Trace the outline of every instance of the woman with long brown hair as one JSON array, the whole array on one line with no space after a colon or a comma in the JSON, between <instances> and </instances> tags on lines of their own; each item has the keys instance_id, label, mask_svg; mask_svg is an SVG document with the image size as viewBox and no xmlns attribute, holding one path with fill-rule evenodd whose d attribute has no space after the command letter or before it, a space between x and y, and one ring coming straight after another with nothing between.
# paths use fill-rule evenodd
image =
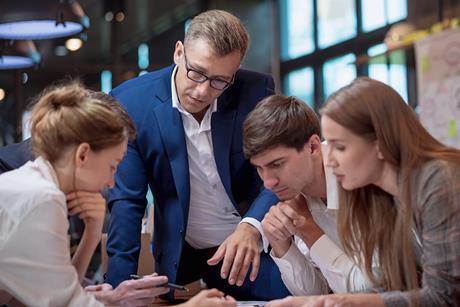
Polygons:
<instances>
[{"instance_id":1,"label":"woman with long brown hair","mask_svg":"<svg viewBox=\"0 0 460 307\"><path fill-rule=\"evenodd\" d=\"M442 144L431 136L423 127L414 112L392 88L378 81L362 77L331 95L322 111L322 132L328 143L327 166L332 168L339 186L339 201L338 226L344 251L361 266L373 284L377 293L332 295L319 297L297 297L274 303L270 306L325 306L434 306L460 306L460 151ZM378 262L378 273L372 270L372 261Z\"/></svg>"}]
</instances>

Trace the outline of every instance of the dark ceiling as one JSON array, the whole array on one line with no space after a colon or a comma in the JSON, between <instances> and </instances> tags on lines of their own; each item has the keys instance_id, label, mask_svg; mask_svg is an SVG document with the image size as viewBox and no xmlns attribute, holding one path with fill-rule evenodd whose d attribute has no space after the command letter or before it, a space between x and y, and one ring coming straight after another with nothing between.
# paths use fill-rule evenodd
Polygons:
<instances>
[{"instance_id":1,"label":"dark ceiling","mask_svg":"<svg viewBox=\"0 0 460 307\"><path fill-rule=\"evenodd\" d=\"M107 22L104 17L105 1L99 0L81 0L79 2L90 19L91 25L87 32L87 39L82 48L74 52L70 52L64 56L57 56L54 51L56 46L63 43L64 39L60 39L35 41L38 49L43 57L39 69L41 82L46 84L65 74L84 76L89 83L95 78L90 75L99 74L102 70L109 69L119 73L121 79L117 80L118 76L114 76L115 84L123 80L123 74L137 72L137 48L140 43L149 42L183 24L186 19L200 11L203 1L183 0L154 1L144 0L134 0L124 1L125 14L126 18L121 22ZM166 59L166 49L160 58L156 49L157 57L151 57L150 69L169 64L171 56ZM168 46L171 54L173 46ZM22 1L18 7L26 4Z\"/></svg>"},{"instance_id":2,"label":"dark ceiling","mask_svg":"<svg viewBox=\"0 0 460 307\"><path fill-rule=\"evenodd\" d=\"M185 21L206 9L223 9L232 12L243 20L251 35L251 48L243 64L248 68L270 73L272 40L269 35L259 35L272 30L271 18L272 14L271 7L275 0L248 0L242 1L220 0L78 0L85 13L89 16L91 25L87 31L87 40L81 48L64 56L55 55L55 47L63 44L65 39L36 40L35 44L42 57L41 64L34 68L19 70L0 70L0 89L5 89L6 95L0 102L0 146L21 139L21 116L32 98L47 86L67 77L78 77L89 87L95 90L100 90L101 71L106 70L112 71L112 86L137 76L140 70L137 64L137 52L139 44L147 42L150 51L148 72L171 64L175 41L183 39ZM124 3L125 18L122 22L108 21L104 17L108 7L115 6L120 2ZM0 0L0 18L3 7L12 6L20 14L26 10L28 5L43 0Z\"/></svg>"},{"instance_id":3,"label":"dark ceiling","mask_svg":"<svg viewBox=\"0 0 460 307\"><path fill-rule=\"evenodd\" d=\"M152 70L172 63L172 54L175 41L183 38L184 28L184 21L207 8L209 2L196 0L170 0L164 1L142 0L78 0L87 16L89 16L91 25L87 32L87 40L81 48L64 56L56 56L55 51L56 46L63 45L65 39L34 40L41 57L41 62L37 67L23 70L0 70L0 87L6 91L6 98L0 102L0 146L20 137L20 117L30 99L45 87L66 77L79 77L87 86L96 90L100 90L100 75L103 70L111 70L113 87L118 84L137 75L140 70L137 65L137 49L140 43L147 43L150 47L150 64L147 70ZM122 22L106 21L105 16L107 8L114 7L123 2L125 18ZM0 14L3 5L14 5L19 13L26 8L27 4L37 0L18 1L10 0L0 0Z\"/></svg>"}]
</instances>

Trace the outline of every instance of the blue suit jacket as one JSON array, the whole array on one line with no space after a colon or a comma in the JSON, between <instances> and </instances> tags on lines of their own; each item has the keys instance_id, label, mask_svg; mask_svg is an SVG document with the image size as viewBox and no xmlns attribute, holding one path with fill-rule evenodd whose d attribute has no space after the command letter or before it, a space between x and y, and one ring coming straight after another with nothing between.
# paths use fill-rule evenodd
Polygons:
<instances>
[{"instance_id":1,"label":"blue suit jacket","mask_svg":"<svg viewBox=\"0 0 460 307\"><path fill-rule=\"evenodd\" d=\"M129 278L130 273L136 273L140 244L141 219L145 213L147 185L149 185L154 197L154 238L152 244L152 249L156 262L156 272L167 275L171 283L175 281L185 235L189 206L190 189L188 159L185 138L181 116L177 109L172 107L171 88L171 77L174 65L126 82L113 90L111 94L120 101L135 123L137 130L136 139L128 144L127 155L120 164L117 172L115 187L109 192L109 205L111 216L108 232L108 248L109 262L106 280L114 286ZM234 84L218 98L217 112L213 113L211 122L214 153L219 175L228 195L241 216L253 217L261 221L270 206L277 202L276 196L264 188L255 170L244 156L242 150L242 125L246 116L262 98L273 93L274 83L271 77L257 73L239 69L236 75Z\"/></svg>"},{"instance_id":2,"label":"blue suit jacket","mask_svg":"<svg viewBox=\"0 0 460 307\"><path fill-rule=\"evenodd\" d=\"M0 175L4 172L12 170L20 167L30 160L34 160L34 158L30 144L30 139L28 139L20 143L12 144L8 145L0 148Z\"/></svg>"}]
</instances>

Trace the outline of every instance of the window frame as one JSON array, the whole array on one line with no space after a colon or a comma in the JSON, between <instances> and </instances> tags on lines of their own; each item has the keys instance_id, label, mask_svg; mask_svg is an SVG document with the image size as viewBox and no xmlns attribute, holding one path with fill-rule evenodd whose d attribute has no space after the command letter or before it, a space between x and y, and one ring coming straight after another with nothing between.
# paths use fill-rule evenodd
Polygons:
<instances>
[{"instance_id":1,"label":"window frame","mask_svg":"<svg viewBox=\"0 0 460 307\"><path fill-rule=\"evenodd\" d=\"M318 48L318 19L317 4L319 0L313 0L313 36L314 48L313 52L301 56L297 58L286 60L280 59L280 73L281 87L284 93L288 87L284 83L289 73L302 68L309 67L313 69L314 78L313 93L314 100L313 104L316 112L320 109L326 98L324 97L323 70L324 63L331 59L353 52L357 59L359 55L367 55L368 48L383 42L386 34L393 24L408 20L407 17L398 21L367 32L362 31L362 23L361 0L355 0L355 8L357 33L355 37L328 47L323 49ZM415 93L415 58L413 48L404 49L406 53L406 72L408 100L410 105L415 106ZM355 65L357 76L368 76L368 63L360 65ZM281 14L280 8L282 0L277 0L278 13ZM279 24L280 34L282 34L282 25ZM278 21L283 19L280 14ZM282 48L280 39L280 49ZM390 55L386 55L387 59Z\"/></svg>"}]
</instances>

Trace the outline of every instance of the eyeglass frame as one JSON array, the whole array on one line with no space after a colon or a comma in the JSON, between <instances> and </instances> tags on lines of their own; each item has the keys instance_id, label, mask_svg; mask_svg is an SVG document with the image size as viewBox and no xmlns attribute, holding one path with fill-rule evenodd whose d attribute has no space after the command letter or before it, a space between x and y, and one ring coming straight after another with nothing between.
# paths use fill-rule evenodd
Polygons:
<instances>
[{"instance_id":1,"label":"eyeglass frame","mask_svg":"<svg viewBox=\"0 0 460 307\"><path fill-rule=\"evenodd\" d=\"M233 74L231 81L227 81L215 78L212 78L197 70L189 67L185 51L185 48L183 49L184 53L184 58L185 62L186 74L187 78L195 82L200 84L204 83L209 80L210 82L210 87L216 90L223 91L230 87L234 82L235 78L235 74ZM192 78L188 73L192 72L202 77L204 79L197 80ZM213 86L213 81L216 82L221 82L226 84L223 88L220 88Z\"/></svg>"}]
</instances>

